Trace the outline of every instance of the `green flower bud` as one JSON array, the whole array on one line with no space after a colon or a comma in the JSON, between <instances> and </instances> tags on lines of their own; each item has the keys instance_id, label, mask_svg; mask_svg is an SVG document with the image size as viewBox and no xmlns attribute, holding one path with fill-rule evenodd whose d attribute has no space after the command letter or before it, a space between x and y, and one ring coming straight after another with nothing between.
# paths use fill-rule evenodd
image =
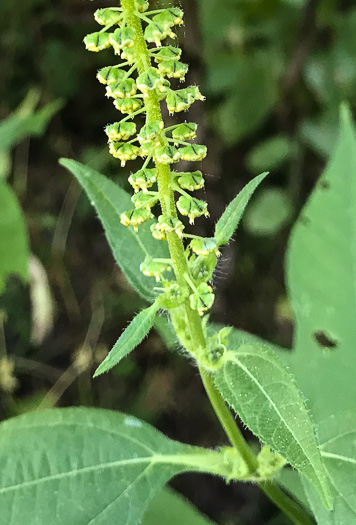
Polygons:
<instances>
[{"instance_id":1,"label":"green flower bud","mask_svg":"<svg viewBox=\"0 0 356 525\"><path fill-rule=\"evenodd\" d=\"M194 172L186 173L182 173L180 177L178 179L178 183L181 188L190 191L192 191L200 189L204 187L204 179L202 174L199 170Z\"/></svg>"},{"instance_id":2,"label":"green flower bud","mask_svg":"<svg viewBox=\"0 0 356 525\"><path fill-rule=\"evenodd\" d=\"M129 27L122 27L124 28L119 28L114 31L110 36L110 42L116 54L120 54L121 50L125 47L126 48L131 48L134 46L135 30Z\"/></svg>"},{"instance_id":3,"label":"green flower bud","mask_svg":"<svg viewBox=\"0 0 356 525\"><path fill-rule=\"evenodd\" d=\"M149 276L155 277L157 282L161 280L163 273L167 271L171 271L171 266L166 263L159 262L153 261L151 257L148 255L140 266L140 270L144 275Z\"/></svg>"},{"instance_id":4,"label":"green flower bud","mask_svg":"<svg viewBox=\"0 0 356 525\"><path fill-rule=\"evenodd\" d=\"M206 256L210 253L215 253L218 257L220 254L218 247L217 242L215 238L195 238L190 242L190 246L193 251L198 255Z\"/></svg>"},{"instance_id":5,"label":"green flower bud","mask_svg":"<svg viewBox=\"0 0 356 525\"><path fill-rule=\"evenodd\" d=\"M160 24L164 27L170 28L175 25L181 25L183 21L183 16L184 14L182 10L178 8L169 8L171 9L166 9L152 18L152 22L155 23Z\"/></svg>"},{"instance_id":6,"label":"green flower bud","mask_svg":"<svg viewBox=\"0 0 356 525\"><path fill-rule=\"evenodd\" d=\"M189 145L179 149L180 154L182 159L188 161L199 161L203 160L206 156L207 152L207 150L206 146L194 144L190 144L192 145Z\"/></svg>"},{"instance_id":7,"label":"green flower bud","mask_svg":"<svg viewBox=\"0 0 356 525\"><path fill-rule=\"evenodd\" d=\"M144 37L148 43L155 43L157 47L161 46L161 41L165 39L165 38L169 36L174 39L177 36L171 31L170 26L166 26L160 23L150 23L146 28L144 32Z\"/></svg>"},{"instance_id":8,"label":"green flower bud","mask_svg":"<svg viewBox=\"0 0 356 525\"><path fill-rule=\"evenodd\" d=\"M138 135L138 139L142 145L143 143L152 141L157 140L158 136L160 132L164 127L164 125L163 121L154 121L144 125L141 129Z\"/></svg>"},{"instance_id":9,"label":"green flower bud","mask_svg":"<svg viewBox=\"0 0 356 525\"><path fill-rule=\"evenodd\" d=\"M182 51L180 48L172 46L165 46L156 53L154 55L154 59L156 63L160 63L164 61L179 60L180 57L182 53Z\"/></svg>"},{"instance_id":10,"label":"green flower bud","mask_svg":"<svg viewBox=\"0 0 356 525\"><path fill-rule=\"evenodd\" d=\"M146 157L150 155L153 155L156 148L156 143L152 141L148 141L150 142L145 142L142 144L141 145L141 157Z\"/></svg>"},{"instance_id":11,"label":"green flower bud","mask_svg":"<svg viewBox=\"0 0 356 525\"><path fill-rule=\"evenodd\" d=\"M122 14L120 11L110 8L105 8L101 9L95 10L94 17L97 23L104 26L116 24L120 23L122 18Z\"/></svg>"},{"instance_id":12,"label":"green flower bud","mask_svg":"<svg viewBox=\"0 0 356 525\"><path fill-rule=\"evenodd\" d=\"M144 192L149 188L153 186L156 181L156 172L154 168L150 169L142 169L133 174L131 174L128 180L129 182L136 192L140 190Z\"/></svg>"},{"instance_id":13,"label":"green flower bud","mask_svg":"<svg viewBox=\"0 0 356 525\"><path fill-rule=\"evenodd\" d=\"M177 202L178 209L182 215L189 217L190 224L194 224L194 219L203 215L208 216L207 208L207 204L206 202L196 198L186 196L182 195Z\"/></svg>"},{"instance_id":14,"label":"green flower bud","mask_svg":"<svg viewBox=\"0 0 356 525\"><path fill-rule=\"evenodd\" d=\"M194 100L198 100L203 101L205 100L205 97L201 94L199 89L198 86L191 86L187 88L186 89L186 90Z\"/></svg>"},{"instance_id":15,"label":"green flower bud","mask_svg":"<svg viewBox=\"0 0 356 525\"><path fill-rule=\"evenodd\" d=\"M146 0L135 0L135 4L137 11L139 11L141 13L146 12L149 7L149 2Z\"/></svg>"},{"instance_id":16,"label":"green flower bud","mask_svg":"<svg viewBox=\"0 0 356 525\"><path fill-rule=\"evenodd\" d=\"M114 100L114 106L120 111L125 114L130 114L136 111L141 108L143 103L140 99L134 98L129 98L119 99L119 98Z\"/></svg>"},{"instance_id":17,"label":"green flower bud","mask_svg":"<svg viewBox=\"0 0 356 525\"><path fill-rule=\"evenodd\" d=\"M133 48L129 47L124 47L122 50L121 54L121 58L126 60L130 63L134 63L135 61L135 52Z\"/></svg>"},{"instance_id":18,"label":"green flower bud","mask_svg":"<svg viewBox=\"0 0 356 525\"><path fill-rule=\"evenodd\" d=\"M159 100L163 100L166 97L170 90L170 82L166 79L162 77L162 81L161 82L157 87L157 93Z\"/></svg>"},{"instance_id":19,"label":"green flower bud","mask_svg":"<svg viewBox=\"0 0 356 525\"><path fill-rule=\"evenodd\" d=\"M202 283L197 287L197 291L190 295L190 304L191 308L198 311L200 315L203 315L204 311L210 309L213 304L214 300L214 294L212 288L207 283Z\"/></svg>"},{"instance_id":20,"label":"green flower bud","mask_svg":"<svg viewBox=\"0 0 356 525\"><path fill-rule=\"evenodd\" d=\"M139 191L140 192L134 194L131 198L132 202L134 203L135 207L144 207L148 209L151 209L158 201L158 193L155 195L148 194L147 192Z\"/></svg>"},{"instance_id":21,"label":"green flower bud","mask_svg":"<svg viewBox=\"0 0 356 525\"><path fill-rule=\"evenodd\" d=\"M183 81L188 71L188 65L183 63L179 61L174 60L168 61L169 60L162 62L158 65L158 69L161 75L167 76L169 78L177 78Z\"/></svg>"},{"instance_id":22,"label":"green flower bud","mask_svg":"<svg viewBox=\"0 0 356 525\"><path fill-rule=\"evenodd\" d=\"M109 152L116 158L121 159L121 166L124 167L127 161L136 159L140 153L140 149L132 144L124 144L113 142L109 144Z\"/></svg>"},{"instance_id":23,"label":"green flower bud","mask_svg":"<svg viewBox=\"0 0 356 525\"><path fill-rule=\"evenodd\" d=\"M142 224L146 222L152 217L152 213L148 209L144 208L136 208L123 213L122 213L120 217L121 223L126 226L133 226L134 230L137 231L138 227Z\"/></svg>"},{"instance_id":24,"label":"green flower bud","mask_svg":"<svg viewBox=\"0 0 356 525\"><path fill-rule=\"evenodd\" d=\"M192 276L195 281L206 282L211 281L212 277L217 262L217 258L215 253L212 252L205 256L194 256L190 258L189 262L189 266Z\"/></svg>"},{"instance_id":25,"label":"green flower bud","mask_svg":"<svg viewBox=\"0 0 356 525\"><path fill-rule=\"evenodd\" d=\"M158 217L157 229L162 232L166 233L170 233L174 232L180 237L182 237L183 229L184 231L184 225L179 219L171 217L167 215L162 215Z\"/></svg>"},{"instance_id":26,"label":"green flower bud","mask_svg":"<svg viewBox=\"0 0 356 525\"><path fill-rule=\"evenodd\" d=\"M172 89L168 94L166 100L168 110L171 115L176 112L180 112L186 110L194 103L195 99L191 92L190 92L188 87L184 89L173 91Z\"/></svg>"},{"instance_id":27,"label":"green flower bud","mask_svg":"<svg viewBox=\"0 0 356 525\"><path fill-rule=\"evenodd\" d=\"M168 310L179 307L183 303L187 296L182 290L182 287L177 284L179 283L173 282L167 282L163 285L165 286L165 290L163 294L160 298L163 308Z\"/></svg>"},{"instance_id":28,"label":"green flower bud","mask_svg":"<svg viewBox=\"0 0 356 525\"><path fill-rule=\"evenodd\" d=\"M87 50L94 52L100 51L110 47L111 44L109 38L111 34L105 33L96 32L86 35L84 42Z\"/></svg>"},{"instance_id":29,"label":"green flower bud","mask_svg":"<svg viewBox=\"0 0 356 525\"><path fill-rule=\"evenodd\" d=\"M155 155L156 161L161 163L164 164L169 164L178 162L180 159L180 155L179 150L174 147L170 145L166 146L162 146L158 147L155 151Z\"/></svg>"},{"instance_id":30,"label":"green flower bud","mask_svg":"<svg viewBox=\"0 0 356 525\"><path fill-rule=\"evenodd\" d=\"M150 67L142 74L137 77L136 83L138 88L142 93L146 94L151 91L157 88L161 82L162 78L157 69L153 67Z\"/></svg>"},{"instance_id":31,"label":"green flower bud","mask_svg":"<svg viewBox=\"0 0 356 525\"><path fill-rule=\"evenodd\" d=\"M150 228L152 233L152 235L155 239L160 240L166 240L166 234L158 228L158 224L156 223L154 224L152 224Z\"/></svg>"},{"instance_id":32,"label":"green flower bud","mask_svg":"<svg viewBox=\"0 0 356 525\"><path fill-rule=\"evenodd\" d=\"M172 134L172 138L178 140L189 140L196 137L197 125L196 123L190 123L186 122L179 125L173 130Z\"/></svg>"},{"instance_id":33,"label":"green flower bud","mask_svg":"<svg viewBox=\"0 0 356 525\"><path fill-rule=\"evenodd\" d=\"M115 83L122 80L125 76L127 72L123 70L116 66L110 66L102 68L98 71L97 76L97 78L101 84L110 84Z\"/></svg>"},{"instance_id":34,"label":"green flower bud","mask_svg":"<svg viewBox=\"0 0 356 525\"><path fill-rule=\"evenodd\" d=\"M130 78L107 85L106 89L106 93L108 97L119 98L123 98L127 97L129 98L135 95L137 91L137 87L134 80Z\"/></svg>"},{"instance_id":35,"label":"green flower bud","mask_svg":"<svg viewBox=\"0 0 356 525\"><path fill-rule=\"evenodd\" d=\"M105 131L110 141L115 141L126 140L136 133L136 124L132 122L119 122L106 126Z\"/></svg>"}]
</instances>

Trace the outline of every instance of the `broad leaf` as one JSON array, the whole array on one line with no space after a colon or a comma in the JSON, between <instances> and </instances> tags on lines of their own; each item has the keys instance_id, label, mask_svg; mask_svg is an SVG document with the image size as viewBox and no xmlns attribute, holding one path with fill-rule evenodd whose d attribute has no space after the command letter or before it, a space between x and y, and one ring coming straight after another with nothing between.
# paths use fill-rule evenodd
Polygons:
<instances>
[{"instance_id":1,"label":"broad leaf","mask_svg":"<svg viewBox=\"0 0 356 525\"><path fill-rule=\"evenodd\" d=\"M216 224L214 237L217 239L218 246L226 243L230 240L238 226L239 222L251 196L258 186L267 175L267 171L251 180L229 204Z\"/></svg>"},{"instance_id":2,"label":"broad leaf","mask_svg":"<svg viewBox=\"0 0 356 525\"><path fill-rule=\"evenodd\" d=\"M356 139L352 121L347 108L342 109L340 135L333 156L303 210L292 232L288 253L287 273L289 292L296 319L295 340L290 365L301 389L306 396L316 422L346 409L354 407L356 396L355 368L356 312Z\"/></svg>"},{"instance_id":3,"label":"broad leaf","mask_svg":"<svg viewBox=\"0 0 356 525\"><path fill-rule=\"evenodd\" d=\"M307 477L317 488L326 506L331 508L331 499L326 474L322 463L313 425L310 418L301 394L294 382L293 377L269 348L253 344L248 344L239 347L235 352L229 351L225 356L223 366L216 371L215 381L218 388L224 398L240 416L242 420L259 438L263 443L267 444L282 455L289 463Z\"/></svg>"},{"instance_id":4,"label":"broad leaf","mask_svg":"<svg viewBox=\"0 0 356 525\"><path fill-rule=\"evenodd\" d=\"M18 274L22 279L27 280L28 276L28 265L29 251L25 220L16 196L12 189L4 182L0 180L0 276L0 293L4 290L6 279L11 274Z\"/></svg>"},{"instance_id":5,"label":"broad leaf","mask_svg":"<svg viewBox=\"0 0 356 525\"><path fill-rule=\"evenodd\" d=\"M213 523L197 511L189 501L181 495L170 489L166 488L156 496L150 505L141 525L209 525L213 525Z\"/></svg>"},{"instance_id":6,"label":"broad leaf","mask_svg":"<svg viewBox=\"0 0 356 525\"><path fill-rule=\"evenodd\" d=\"M120 362L122 358L129 354L144 338L148 334L154 323L156 314L160 306L156 301L149 307L143 310L137 315L134 318L122 334L108 355L95 372L94 377L95 377L109 370Z\"/></svg>"},{"instance_id":7,"label":"broad leaf","mask_svg":"<svg viewBox=\"0 0 356 525\"><path fill-rule=\"evenodd\" d=\"M120 215L125 211L129 210L133 205L129 194L116 184L96 171L71 159L61 159L60 163L74 175L82 186L91 202L94 206L104 227L106 236L116 261L133 287L137 290L142 297L152 302L156 295L154 289L156 282L153 277L144 276L140 270L140 265L148 254L153 257L162 258L168 258L169 256L167 244L153 238L150 229L152 221L142 225L136 233L132 227L123 226L120 221Z\"/></svg>"},{"instance_id":8,"label":"broad leaf","mask_svg":"<svg viewBox=\"0 0 356 525\"><path fill-rule=\"evenodd\" d=\"M220 453L205 450L171 441L151 426L133 417L114 412L95 409L76 408L72 409L57 409L33 413L8 420L0 425L0 496L1 522L5 524L22 525L25 520L28 525L46 524L57 525L70 524L77 525L100 524L104 525L118 523L128 525L138 525L151 499L172 476L184 471L220 472L214 464Z\"/></svg>"},{"instance_id":9,"label":"broad leaf","mask_svg":"<svg viewBox=\"0 0 356 525\"><path fill-rule=\"evenodd\" d=\"M334 508L332 512L328 512L321 504L317 494L309 484L305 482L305 487L307 495L314 513L320 525L328 525L351 524L356 523L356 494L355 490L356 468L356 451L355 447L356 439L356 406L355 409L329 417L320 424L318 429L321 443L321 453L330 479L330 483L334 500Z\"/></svg>"}]
</instances>

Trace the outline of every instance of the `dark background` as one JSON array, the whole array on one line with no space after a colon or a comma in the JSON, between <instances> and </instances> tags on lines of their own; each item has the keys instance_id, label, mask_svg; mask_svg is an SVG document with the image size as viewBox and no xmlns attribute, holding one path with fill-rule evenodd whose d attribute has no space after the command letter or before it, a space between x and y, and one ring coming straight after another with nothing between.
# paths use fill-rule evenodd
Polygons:
<instances>
[{"instance_id":1,"label":"dark background","mask_svg":"<svg viewBox=\"0 0 356 525\"><path fill-rule=\"evenodd\" d=\"M58 165L58 157L70 157L88 164L127 187L127 176L132 165L124 169L108 155L104 125L117 119L117 113L94 76L98 68L115 62L110 50L96 54L86 52L82 40L87 33L98 30L92 16L95 9L111 3L80 0L21 0L0 0L0 121L12 113L30 92L39 97L39 107L60 99L61 106L40 138L25 138L12 152L8 179L18 196L26 218L31 250L46 272L53 310L45 303L40 307L48 312L47 335L33 339L34 317L29 288L14 277L8 280L5 292L0 298L0 322L1 348L14 361L13 386L0 392L1 419L40 407L85 405L125 411L146 419L174 439L207 447L226 442L205 397L196 369L173 346L169 351L155 331L141 346L111 373L92 381L92 372L142 303L115 264L94 211L71 176ZM208 100L194 104L188 118L199 123L199 142L208 145L208 156L203 165L210 219L196 221L196 232L210 236L215 222L228 202L254 175L268 169L271 173L255 198L234 242L224 248L214 279L216 300L212 313L212 320L244 329L288 348L292 345L293 321L284 283L284 261L290 227L321 172L335 140L340 101L356 102L356 11L351 2L287 0L184 0L185 26L178 33L184 61L190 64L188 83L197 83ZM217 479L197 475L177 478L172 484L221 525L287 523L257 489L251 485L226 486ZM166 2L151 2L156 9Z\"/></svg>"}]
</instances>

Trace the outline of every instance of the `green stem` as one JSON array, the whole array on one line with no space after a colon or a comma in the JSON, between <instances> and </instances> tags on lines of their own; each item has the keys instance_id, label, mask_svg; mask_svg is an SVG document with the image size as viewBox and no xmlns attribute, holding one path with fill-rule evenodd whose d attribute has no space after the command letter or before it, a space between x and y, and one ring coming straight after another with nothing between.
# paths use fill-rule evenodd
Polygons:
<instances>
[{"instance_id":1,"label":"green stem","mask_svg":"<svg viewBox=\"0 0 356 525\"><path fill-rule=\"evenodd\" d=\"M203 384L213 408L232 445L237 449L247 465L251 474L255 471L258 464L257 459L243 437L232 415L214 384L210 373L200 366L199 369ZM301 506L286 494L273 482L259 482L258 485L271 501L290 518L292 522L298 525L311 525L314 523Z\"/></svg>"},{"instance_id":2,"label":"green stem","mask_svg":"<svg viewBox=\"0 0 356 525\"><path fill-rule=\"evenodd\" d=\"M257 460L253 453L240 432L229 410L215 387L210 375L206 370L200 367L200 372L205 389L216 414L233 446L238 450L248 466L251 472L255 471L257 466ZM136 12L134 0L121 0L124 15L128 25L135 30L136 37L134 45L137 67L139 74L143 74L151 65L150 56L144 37L141 20ZM294 523L301 525L310 525L310 519L300 506L292 500L277 487L270 483L260 483L261 488L272 501L291 518ZM162 213L177 217L177 213L171 181L169 166L161 163L155 159L159 196ZM183 243L175 232L170 232L167 236L171 258L177 282L184 290L188 291L188 286L184 275L190 275ZM186 349L195 355L208 346L206 340L199 313L191 308L187 298L183 305L190 335L190 339ZM147 112L147 122L163 122L158 96L153 89L144 98L145 107ZM159 137L160 144L164 146L169 144L163 130Z\"/></svg>"},{"instance_id":3,"label":"green stem","mask_svg":"<svg viewBox=\"0 0 356 525\"><path fill-rule=\"evenodd\" d=\"M207 394L214 410L231 443L239 452L249 469L250 473L253 473L256 469L258 465L257 459L246 442L239 429L232 415L215 386L212 379L211 374L202 367L199 367L199 371Z\"/></svg>"}]
</instances>

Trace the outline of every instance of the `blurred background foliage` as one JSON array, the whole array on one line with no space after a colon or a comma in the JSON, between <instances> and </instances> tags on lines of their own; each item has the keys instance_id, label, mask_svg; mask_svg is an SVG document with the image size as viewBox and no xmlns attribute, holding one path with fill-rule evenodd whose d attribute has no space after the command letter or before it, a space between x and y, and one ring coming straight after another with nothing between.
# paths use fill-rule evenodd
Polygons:
<instances>
[{"instance_id":1,"label":"blurred background foliage","mask_svg":"<svg viewBox=\"0 0 356 525\"><path fill-rule=\"evenodd\" d=\"M0 408L2 419L30 410L53 406L84 405L123 410L144 418L175 439L211 447L225 439L214 420L193 367L182 358L163 321L156 328L167 340L169 353L158 334L152 335L112 373L93 381L90 376L135 311L143 305L114 263L95 214L74 180L57 163L59 156L71 157L84 162L125 185L128 172L108 155L103 127L118 116L95 77L96 69L115 61L110 51L90 55L81 43L86 33L94 31L93 9L111 5L107 1L50 0L0 0ZM208 101L193 106L190 117L199 123L199 142L208 144L209 154L202 167L207 176L206 191L211 217L197 222L198 233L208 235L224 207L253 175L267 169L272 173L252 201L235 242L224 248L215 277L217 299L212 314L215 321L234 325L289 348L294 324L285 292L283 268L289 229L322 169L335 139L339 102L347 99L354 108L356 103L356 8L351 0L182 0L186 24L179 32L184 60L190 64L189 83L199 83ZM211 517L223 525L285 522L253 486L224 486L222 482L201 476L198 486L195 477L174 480L174 484ZM151 3L156 9L169 3L164 0Z\"/></svg>"}]
</instances>

